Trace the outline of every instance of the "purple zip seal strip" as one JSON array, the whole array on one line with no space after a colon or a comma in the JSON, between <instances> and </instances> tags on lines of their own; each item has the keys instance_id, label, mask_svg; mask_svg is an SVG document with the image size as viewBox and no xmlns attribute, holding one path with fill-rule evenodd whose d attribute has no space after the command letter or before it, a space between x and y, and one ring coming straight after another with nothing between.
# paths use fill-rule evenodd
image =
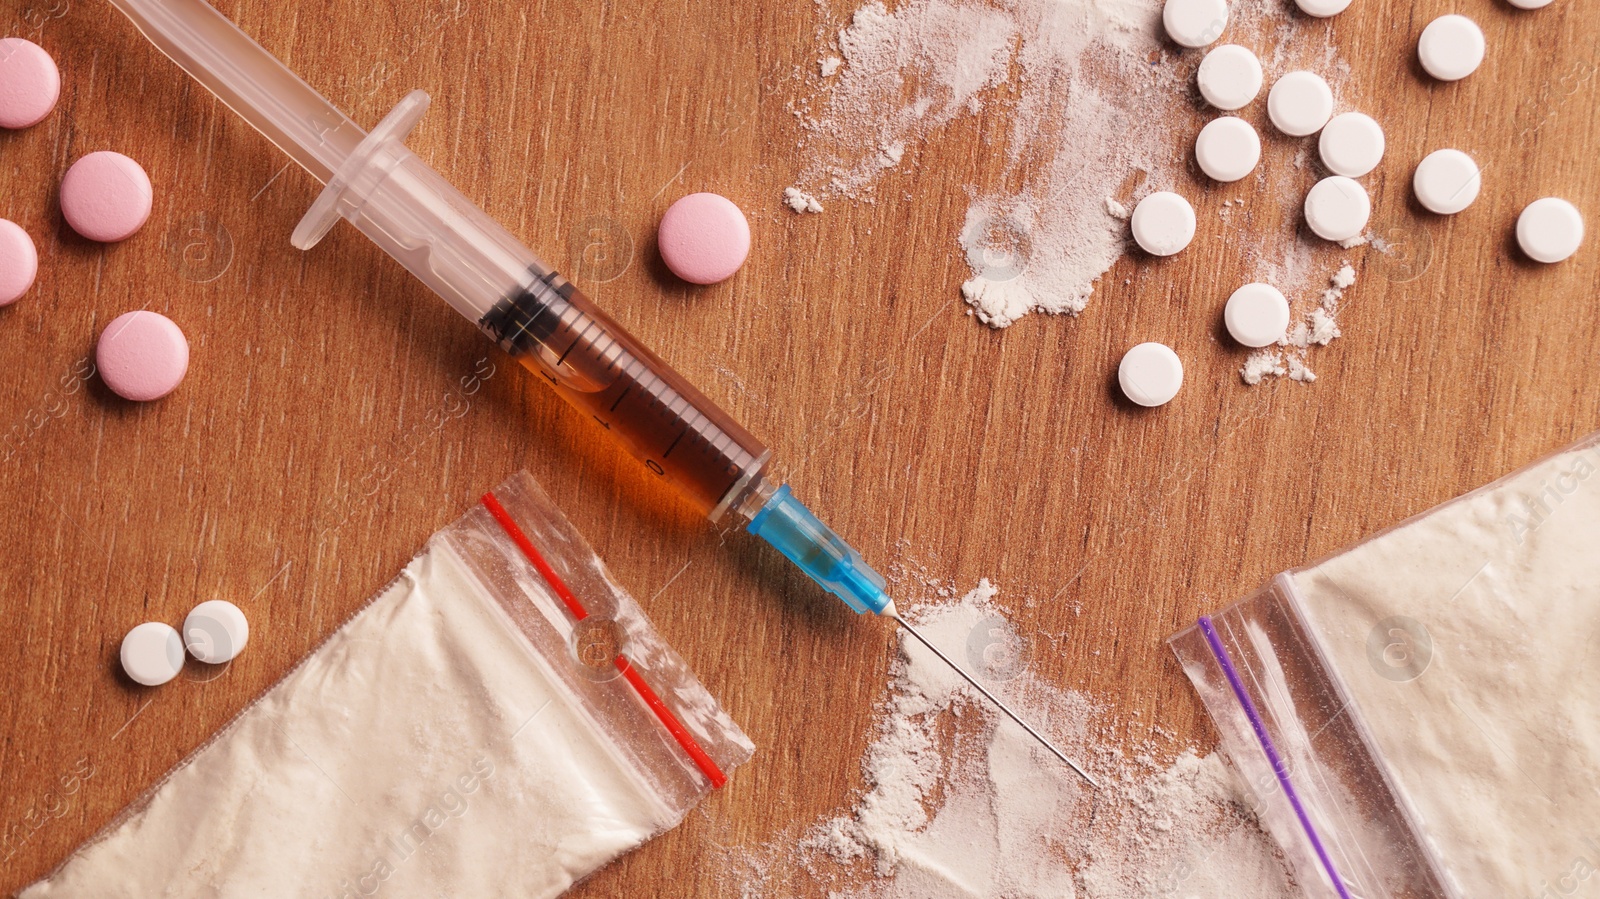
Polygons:
<instances>
[{"instance_id":1,"label":"purple zip seal strip","mask_svg":"<svg viewBox=\"0 0 1600 899\"><path fill-rule=\"evenodd\" d=\"M1352 899L1315 829L1292 784L1287 766L1283 762L1254 703L1250 698L1242 681L1209 617L1201 616L1198 625L1248 719L1265 754L1314 851L1341 899Z\"/></svg>"}]
</instances>

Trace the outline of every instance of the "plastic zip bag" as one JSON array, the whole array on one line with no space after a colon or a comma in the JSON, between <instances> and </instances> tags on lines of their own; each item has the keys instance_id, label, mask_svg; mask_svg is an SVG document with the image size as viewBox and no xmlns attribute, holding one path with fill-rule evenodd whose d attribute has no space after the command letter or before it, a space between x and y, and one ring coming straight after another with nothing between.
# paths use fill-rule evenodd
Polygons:
<instances>
[{"instance_id":1,"label":"plastic zip bag","mask_svg":"<svg viewBox=\"0 0 1600 899\"><path fill-rule=\"evenodd\" d=\"M47 877L22 892L23 897L289 896L316 897L483 895L553 896L655 834L672 827L754 749L534 481L525 471L508 480L459 520L437 533L392 583L293 670Z\"/></svg>"},{"instance_id":2,"label":"plastic zip bag","mask_svg":"<svg viewBox=\"0 0 1600 899\"><path fill-rule=\"evenodd\" d=\"M1260 591L1169 640L1220 732L1223 746L1257 799L1262 822L1280 845L1307 896L1371 899L1556 897L1573 895L1600 867L1600 568L1600 435L1595 435L1478 490L1443 504L1311 566L1282 573Z\"/></svg>"}]
</instances>

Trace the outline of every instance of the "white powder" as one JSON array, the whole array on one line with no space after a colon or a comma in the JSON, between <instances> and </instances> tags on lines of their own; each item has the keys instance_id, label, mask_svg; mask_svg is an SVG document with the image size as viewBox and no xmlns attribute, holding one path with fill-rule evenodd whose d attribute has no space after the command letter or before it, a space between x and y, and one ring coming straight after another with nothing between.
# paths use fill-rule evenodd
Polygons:
<instances>
[{"instance_id":1,"label":"white powder","mask_svg":"<svg viewBox=\"0 0 1600 899\"><path fill-rule=\"evenodd\" d=\"M1001 328L1028 311L1077 312L1083 308L1095 281L1122 252L1123 228L1103 203L1136 168L1182 167L1176 156L1159 149L1154 125L1124 100L1165 78L1164 90L1175 107L1182 99L1177 77L1150 69L1141 56L1157 46L1153 26L1159 11L1159 0L1016 0L998 5L969 0L909 0L890 11L879 1L862 6L837 36L847 67L829 86L822 118L809 122L804 147L808 161L797 182L814 193L859 196L869 191L882 172L897 165L906 146L924 141L954 121L995 107L1009 117L1009 132L989 137L1022 190L978 195L971 203L961 241L975 274L961 289L980 320ZM1082 61L1091 49L1103 57L1092 74Z\"/></svg>"},{"instance_id":2,"label":"white powder","mask_svg":"<svg viewBox=\"0 0 1600 899\"><path fill-rule=\"evenodd\" d=\"M1127 205L1153 189L1187 189L1182 177L1192 133L1198 126L1190 98L1188 57L1174 55L1159 41L1161 0L906 0L890 9L875 0L860 7L837 33L837 47L847 63L837 79L828 79L817 99L802 101L804 165L793 187L816 196L869 199L876 181L899 164L902 150L936 138L959 119L974 118L986 128L972 154L1003 159L1003 169L988 182L1004 187L975 186L958 238L972 276L960 286L974 318L995 328L1006 327L1032 311L1075 314L1085 308L1096 283L1125 249ZM1338 86L1344 74L1321 30L1303 27L1279 3L1234 8L1228 38L1265 49L1270 71L1314 67ZM1268 235L1239 210L1234 247L1278 275L1268 279L1290 295L1314 278L1312 264L1328 245L1299 239L1291 227ZM1271 181L1289 222L1298 221L1306 174L1281 165ZM786 190L785 203L799 208Z\"/></svg>"},{"instance_id":3,"label":"white powder","mask_svg":"<svg viewBox=\"0 0 1600 899\"><path fill-rule=\"evenodd\" d=\"M1332 315L1327 312L1325 308L1320 307L1312 311L1310 325L1309 342L1324 346L1342 334Z\"/></svg>"},{"instance_id":4,"label":"white powder","mask_svg":"<svg viewBox=\"0 0 1600 899\"><path fill-rule=\"evenodd\" d=\"M815 823L803 834L798 851L774 844L743 856L744 896L801 895L823 888L832 899L1061 899L1078 896L1115 899L1225 895L1237 899L1278 899L1292 895L1283 863L1238 798L1242 794L1220 756L1181 751L1169 766L1143 755L1130 759L1109 746L1100 723L1106 714L1085 696L1054 688L1025 670L1018 636L995 603L996 591L986 580L963 598L919 608L914 615L918 628L953 657L971 663L1014 706L1070 754L1089 764L1104 787L1097 793L1012 723L1006 721L921 645L903 639L876 735L861 764L867 787L849 812Z\"/></svg>"},{"instance_id":5,"label":"white powder","mask_svg":"<svg viewBox=\"0 0 1600 899\"><path fill-rule=\"evenodd\" d=\"M1342 335L1336 319L1345 291L1356 282L1356 271L1346 260L1328 279L1328 286L1320 291L1313 300L1294 300L1291 304L1292 312L1300 318L1291 327L1281 343L1282 348L1270 348L1253 351L1240 370L1241 379L1248 385L1256 385L1269 376L1285 376L1302 383L1313 383L1317 377L1308 364L1309 348L1314 345L1326 346Z\"/></svg>"},{"instance_id":6,"label":"white powder","mask_svg":"<svg viewBox=\"0 0 1600 899\"><path fill-rule=\"evenodd\" d=\"M1600 447L1590 446L1562 454L1294 576L1319 641L1337 669L1405 798L1413 805L1464 896L1528 899L1600 895L1589 881L1600 863L1600 607Z\"/></svg>"},{"instance_id":7,"label":"white powder","mask_svg":"<svg viewBox=\"0 0 1600 899\"><path fill-rule=\"evenodd\" d=\"M890 14L881 2L866 3L838 35L838 47L845 64L828 88L832 98L827 119L810 127L807 156L814 160L803 173L798 186L810 192L849 193L869 186L883 170L879 160L882 145L909 140L981 107L979 93L1006 80L1016 28L1005 12L951 0L912 0Z\"/></svg>"},{"instance_id":8,"label":"white powder","mask_svg":"<svg viewBox=\"0 0 1600 899\"><path fill-rule=\"evenodd\" d=\"M178 896L415 897L508 895L550 897L673 822L659 800L622 766L581 709L569 707L498 605L480 593L452 551L436 539L383 594L159 787L146 805L70 859L55 876L22 892L25 898Z\"/></svg>"},{"instance_id":9,"label":"white powder","mask_svg":"<svg viewBox=\"0 0 1600 899\"><path fill-rule=\"evenodd\" d=\"M794 187L789 187L784 190L784 202L794 213L819 213L823 211L823 207L817 198Z\"/></svg>"},{"instance_id":10,"label":"white powder","mask_svg":"<svg viewBox=\"0 0 1600 899\"><path fill-rule=\"evenodd\" d=\"M1260 349L1250 354L1240 372L1242 380L1248 385L1258 385L1266 376L1282 376L1288 373L1284 366L1282 352L1274 349Z\"/></svg>"}]
</instances>

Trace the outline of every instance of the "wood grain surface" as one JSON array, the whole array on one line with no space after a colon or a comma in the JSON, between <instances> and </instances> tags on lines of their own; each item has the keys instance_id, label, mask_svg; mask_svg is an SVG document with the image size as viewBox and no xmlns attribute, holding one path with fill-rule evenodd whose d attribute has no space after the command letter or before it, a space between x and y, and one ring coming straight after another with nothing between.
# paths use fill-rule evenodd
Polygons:
<instances>
[{"instance_id":1,"label":"wood grain surface","mask_svg":"<svg viewBox=\"0 0 1600 899\"><path fill-rule=\"evenodd\" d=\"M1223 287L1252 279L1224 229L1203 227L1192 248L1160 267L1124 256L1079 318L1033 316L1000 333L966 317L957 289L968 273L956 242L969 196L1001 176L978 136L1003 124L1003 111L961 121L933 136L872 204L833 201L822 216L793 216L778 199L801 165L791 100L813 92L821 42L855 10L852 2L465 0L311 4L223 0L217 6L367 127L414 87L434 98L410 145L772 446L791 484L893 579L903 603L992 578L1032 644L1037 673L1114 709L1107 742L1212 746L1215 738L1163 639L1270 577L1502 474L1600 426L1596 239L1564 265L1533 266L1514 252L1513 222L1527 201L1559 193L1600 221L1600 22L1577 0L1522 14L1500 0L1360 0L1324 28L1352 69L1342 99L1387 126L1390 158L1371 180L1376 222L1420 247L1404 265L1360 249L1337 343L1316 355L1317 383L1240 384L1241 354L1217 335ZM0 891L15 890L45 873L292 666L392 576L430 535L519 467L538 477L758 746L758 756L682 825L606 869L572 895L738 896L739 882L713 849L782 839L850 803L894 641L885 623L853 616L744 533L716 531L349 226L307 254L289 248L288 235L320 187L96 0L3 0L0 32L33 38L57 57L64 77L60 108L36 128L0 134L0 213L35 235L42 265L34 292L0 313L0 547L0 827ZM252 617L251 647L221 674L196 669L156 690L132 687L114 661L121 636L144 619L177 623L200 600L237 601ZM653 245L654 225L672 200L696 189L725 193L749 213L755 241L749 264L727 284L693 289L668 276ZM142 307L173 317L192 342L191 373L174 395L143 405L120 401L87 371L99 330L117 314ZM157 188L153 218L132 240L106 247L78 239L62 221L54 190L73 159L104 148L141 160ZM1474 15L1492 48L1482 71L1455 85L1430 83L1405 63L1425 22L1449 10ZM1482 197L1457 217L1425 216L1409 198L1410 169L1427 151L1454 144L1485 168ZM1169 342L1185 359L1187 386L1170 407L1141 412L1114 397L1113 372L1122 351L1143 339ZM1205 223L1234 192L1184 182ZM1295 227L1263 202L1251 227ZM1181 109L1172 127L1195 131L1205 114Z\"/></svg>"}]
</instances>

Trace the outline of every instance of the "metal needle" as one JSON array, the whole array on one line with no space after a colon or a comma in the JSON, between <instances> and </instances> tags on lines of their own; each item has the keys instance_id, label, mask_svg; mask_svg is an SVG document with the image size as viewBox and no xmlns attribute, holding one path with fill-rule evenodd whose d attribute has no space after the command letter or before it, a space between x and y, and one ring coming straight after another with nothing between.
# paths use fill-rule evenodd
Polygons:
<instances>
[{"instance_id":1,"label":"metal needle","mask_svg":"<svg viewBox=\"0 0 1600 899\"><path fill-rule=\"evenodd\" d=\"M981 684L970 674L899 616L897 612L886 609L883 614L891 618L956 672L1010 718L1096 789L1100 787L1097 781L1062 751L1027 723L1015 712Z\"/></svg>"}]
</instances>

